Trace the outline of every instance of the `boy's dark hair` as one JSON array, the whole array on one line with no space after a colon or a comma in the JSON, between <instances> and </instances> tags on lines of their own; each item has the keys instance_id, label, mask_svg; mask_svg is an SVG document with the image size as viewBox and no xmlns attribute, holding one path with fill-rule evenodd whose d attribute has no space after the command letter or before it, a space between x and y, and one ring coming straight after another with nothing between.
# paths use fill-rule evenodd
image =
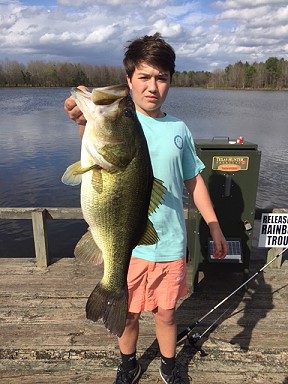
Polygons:
<instances>
[{"instance_id":1,"label":"boy's dark hair","mask_svg":"<svg viewBox=\"0 0 288 384\"><path fill-rule=\"evenodd\" d=\"M152 36L144 36L143 38L139 38L131 42L126 48L123 61L127 76L131 79L136 68L142 61L153 67L158 67L162 69L170 72L171 80L173 75L175 71L175 61L176 57L174 49L163 39L159 33L156 33Z\"/></svg>"}]
</instances>

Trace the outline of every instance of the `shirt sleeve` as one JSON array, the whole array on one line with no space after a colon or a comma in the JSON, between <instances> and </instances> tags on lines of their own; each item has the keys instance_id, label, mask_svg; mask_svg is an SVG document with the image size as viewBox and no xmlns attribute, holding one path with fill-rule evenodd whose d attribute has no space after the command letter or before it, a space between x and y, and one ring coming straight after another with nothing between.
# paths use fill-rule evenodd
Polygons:
<instances>
[{"instance_id":1,"label":"shirt sleeve","mask_svg":"<svg viewBox=\"0 0 288 384\"><path fill-rule=\"evenodd\" d=\"M182 163L183 161L183 179L186 180L193 178L203 171L205 167L204 163L199 158L196 153L194 142L192 135L187 126L186 127L186 131L184 149Z\"/></svg>"}]
</instances>

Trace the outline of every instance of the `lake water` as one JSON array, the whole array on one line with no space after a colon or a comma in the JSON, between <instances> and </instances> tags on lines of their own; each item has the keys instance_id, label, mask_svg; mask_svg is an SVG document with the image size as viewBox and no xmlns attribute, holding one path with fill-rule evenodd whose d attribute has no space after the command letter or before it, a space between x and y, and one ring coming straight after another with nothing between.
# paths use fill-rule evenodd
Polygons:
<instances>
[{"instance_id":1,"label":"lake water","mask_svg":"<svg viewBox=\"0 0 288 384\"><path fill-rule=\"evenodd\" d=\"M76 125L69 120L63 109L63 102L69 94L69 89L0 89L0 207L79 207L80 187L68 187L61 183L61 177L67 166L80 159L80 141ZM287 154L288 134L288 92L200 90L185 88L172 88L165 104L165 111L184 120L191 130L195 139L210 139L216 136L224 136L232 139L242 135L246 140L257 144L262 153L256 206L259 208L276 207L288 208L287 191L287 178L288 160ZM34 255L31 221L16 220L10 221L0 219L0 257L30 257ZM77 241L85 231L86 224L78 221L62 221L48 222L49 248L52 257L63 257L72 256L74 247Z\"/></svg>"}]
</instances>

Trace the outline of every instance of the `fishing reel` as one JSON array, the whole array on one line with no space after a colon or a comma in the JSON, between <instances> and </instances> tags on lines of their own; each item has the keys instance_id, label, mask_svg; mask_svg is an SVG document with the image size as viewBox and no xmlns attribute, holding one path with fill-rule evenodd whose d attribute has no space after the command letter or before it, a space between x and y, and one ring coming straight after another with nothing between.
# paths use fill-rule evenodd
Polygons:
<instances>
[{"instance_id":1,"label":"fishing reel","mask_svg":"<svg viewBox=\"0 0 288 384\"><path fill-rule=\"evenodd\" d=\"M199 345L199 341L201 340L202 336L202 335L196 332L197 333L189 334L188 333L187 338L190 345L195 350L200 352L200 356L203 357L207 356L208 354L203 350L202 345Z\"/></svg>"},{"instance_id":2,"label":"fishing reel","mask_svg":"<svg viewBox=\"0 0 288 384\"><path fill-rule=\"evenodd\" d=\"M189 334L187 336L188 341L191 346L196 348L197 350L198 346L196 346L196 343L201 339L201 335L200 334L196 332L197 333Z\"/></svg>"}]
</instances>

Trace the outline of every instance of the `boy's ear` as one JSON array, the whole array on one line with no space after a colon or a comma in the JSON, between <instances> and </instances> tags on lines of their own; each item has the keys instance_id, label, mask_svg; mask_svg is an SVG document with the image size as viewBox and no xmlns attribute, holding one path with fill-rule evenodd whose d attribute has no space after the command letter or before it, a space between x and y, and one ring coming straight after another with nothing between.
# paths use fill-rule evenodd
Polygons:
<instances>
[{"instance_id":1,"label":"boy's ear","mask_svg":"<svg viewBox=\"0 0 288 384\"><path fill-rule=\"evenodd\" d=\"M131 80L127 74L126 77L127 83L130 89L131 91L132 89L132 85Z\"/></svg>"}]
</instances>

